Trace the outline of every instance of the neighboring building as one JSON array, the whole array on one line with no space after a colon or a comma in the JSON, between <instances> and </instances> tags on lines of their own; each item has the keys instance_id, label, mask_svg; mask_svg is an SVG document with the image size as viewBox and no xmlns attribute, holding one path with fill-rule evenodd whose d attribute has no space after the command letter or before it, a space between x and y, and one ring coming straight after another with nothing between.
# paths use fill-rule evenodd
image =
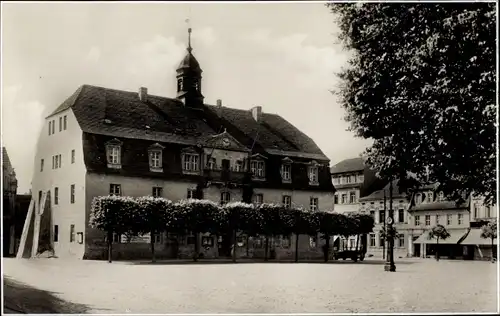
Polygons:
<instances>
[{"instance_id":1,"label":"neighboring building","mask_svg":"<svg viewBox=\"0 0 500 316\"><path fill-rule=\"evenodd\" d=\"M482 260L491 260L492 256L497 258L497 239L494 239L494 246L491 245L491 239L487 239L481 238L482 231L481 227L489 222L496 221L498 217L498 205L490 205L485 203L484 198L480 197L472 197L470 205L470 215L471 219L470 224L470 230L465 239L461 242L462 248L467 248L466 253L473 253L473 259Z\"/></svg>"},{"instance_id":2,"label":"neighboring building","mask_svg":"<svg viewBox=\"0 0 500 316\"><path fill-rule=\"evenodd\" d=\"M411 203L409 210L409 222L408 229L414 242L409 245L410 252L416 257L426 257L434 255L437 247L435 240L428 240L428 231L435 225L440 224L446 228L450 235L448 239L439 241L439 250L440 256L452 258L469 258L471 255L466 248L462 248L459 244L466 236L469 230L470 224L470 196L464 203L458 204L454 201L450 201L445 198L442 192L438 191L438 184L434 184L424 186L412 194Z\"/></svg>"},{"instance_id":3,"label":"neighboring building","mask_svg":"<svg viewBox=\"0 0 500 316\"><path fill-rule=\"evenodd\" d=\"M367 255L371 254L378 257L382 257L384 251L387 251L387 245L381 237L380 232L384 225L385 221L389 214L390 204L390 184L387 184L382 190L378 190L365 197L360 199L361 204L360 209L361 213L369 214L374 218L375 226L372 233L368 235L368 250ZM408 229L409 217L408 210L409 202L406 196L405 192L400 192L397 179L393 183L393 192L392 196L393 200L394 220L394 225L400 237L394 241L394 257L405 257L410 256L411 252L409 247L412 242L411 235Z\"/></svg>"},{"instance_id":4,"label":"neighboring building","mask_svg":"<svg viewBox=\"0 0 500 316\"><path fill-rule=\"evenodd\" d=\"M6 148L2 146L2 157L3 179L3 241L3 256L11 256L15 254L15 211L17 187L18 185L15 172L8 155Z\"/></svg>"},{"instance_id":5,"label":"neighboring building","mask_svg":"<svg viewBox=\"0 0 500 316\"><path fill-rule=\"evenodd\" d=\"M376 177L376 173L368 167L366 165L363 158L354 158L346 159L333 166L330 170L333 184L335 188L334 202L335 206L335 211L342 214L355 212L359 212L360 208L360 199L368 195L378 189L382 189L384 185L382 181ZM357 238L354 236L347 241L344 237L340 238L343 244L341 247L351 249L356 247Z\"/></svg>"},{"instance_id":6,"label":"neighboring building","mask_svg":"<svg viewBox=\"0 0 500 316\"><path fill-rule=\"evenodd\" d=\"M177 69L177 97L171 98L150 95L146 88L140 88L138 93L84 85L47 117L37 148L32 193L41 197L42 191L49 191L49 211L44 211L52 216L50 233L55 255L82 258L105 258L104 234L88 226L91 203L94 197L108 194L133 196L156 195L175 201L196 197L224 203L242 200L245 192L250 192L254 203L270 202L301 206L313 210L333 210L333 188L330 177L329 160L311 139L279 115L264 112L259 105L247 111L222 106L221 101L214 105L205 104L202 92L202 69L193 55L190 42L186 54ZM169 236L154 236L163 247L157 247L159 257L171 257L188 256L193 247L193 236ZM121 245L118 235L115 239L114 253L123 258L150 256L148 243ZM208 236L202 236L204 257L230 255L230 245L227 238L215 240ZM294 239L286 236L272 242L277 245L276 256L293 256ZM319 246L302 237L304 257L320 253ZM262 240L252 240L251 256L263 256ZM195 189L203 183L201 195Z\"/></svg>"}]
</instances>

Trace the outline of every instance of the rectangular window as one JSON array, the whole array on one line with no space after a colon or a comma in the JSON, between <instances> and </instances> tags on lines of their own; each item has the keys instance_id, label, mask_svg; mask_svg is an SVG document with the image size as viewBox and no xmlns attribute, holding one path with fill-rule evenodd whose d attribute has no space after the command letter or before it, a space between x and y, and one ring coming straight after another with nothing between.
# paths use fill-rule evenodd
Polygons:
<instances>
[{"instance_id":1,"label":"rectangular window","mask_svg":"<svg viewBox=\"0 0 500 316\"><path fill-rule=\"evenodd\" d=\"M490 218L491 216L491 210L490 206L486 206L485 209L485 214L486 212L485 216L486 218Z\"/></svg>"},{"instance_id":2,"label":"rectangular window","mask_svg":"<svg viewBox=\"0 0 500 316\"><path fill-rule=\"evenodd\" d=\"M59 232L58 225L54 225L54 242L58 242L58 234Z\"/></svg>"},{"instance_id":3,"label":"rectangular window","mask_svg":"<svg viewBox=\"0 0 500 316\"><path fill-rule=\"evenodd\" d=\"M41 159L40 166L40 172L43 172L44 166L44 159Z\"/></svg>"},{"instance_id":4,"label":"rectangular window","mask_svg":"<svg viewBox=\"0 0 500 316\"><path fill-rule=\"evenodd\" d=\"M403 223L405 222L404 209L399 209L398 212L398 219L399 223Z\"/></svg>"},{"instance_id":5,"label":"rectangular window","mask_svg":"<svg viewBox=\"0 0 500 316\"><path fill-rule=\"evenodd\" d=\"M70 186L70 203L73 204L75 203L75 185L73 184L71 185Z\"/></svg>"},{"instance_id":6,"label":"rectangular window","mask_svg":"<svg viewBox=\"0 0 500 316\"><path fill-rule=\"evenodd\" d=\"M312 197L310 199L310 210L313 211L317 211L319 209L318 204L318 198Z\"/></svg>"},{"instance_id":7,"label":"rectangular window","mask_svg":"<svg viewBox=\"0 0 500 316\"><path fill-rule=\"evenodd\" d=\"M242 172L243 170L243 162L241 160L237 160L235 166L235 171L238 172Z\"/></svg>"},{"instance_id":8,"label":"rectangular window","mask_svg":"<svg viewBox=\"0 0 500 316\"><path fill-rule=\"evenodd\" d=\"M287 195L284 195L283 198L283 204L286 208L290 208L291 206L291 196Z\"/></svg>"},{"instance_id":9,"label":"rectangular window","mask_svg":"<svg viewBox=\"0 0 500 316\"><path fill-rule=\"evenodd\" d=\"M347 194L342 194L342 204L347 204Z\"/></svg>"},{"instance_id":10,"label":"rectangular window","mask_svg":"<svg viewBox=\"0 0 500 316\"><path fill-rule=\"evenodd\" d=\"M162 166L162 152L158 150L154 151L150 151L150 167L153 168L161 168Z\"/></svg>"},{"instance_id":11,"label":"rectangular window","mask_svg":"<svg viewBox=\"0 0 500 316\"><path fill-rule=\"evenodd\" d=\"M318 182L318 167L314 166L310 166L309 169L309 182L313 184L317 184Z\"/></svg>"},{"instance_id":12,"label":"rectangular window","mask_svg":"<svg viewBox=\"0 0 500 316\"><path fill-rule=\"evenodd\" d=\"M153 197L162 197L163 189L162 187L153 187L152 189L152 193Z\"/></svg>"},{"instance_id":13,"label":"rectangular window","mask_svg":"<svg viewBox=\"0 0 500 316\"><path fill-rule=\"evenodd\" d=\"M438 215L436 215L436 225L440 224L440 216Z\"/></svg>"},{"instance_id":14,"label":"rectangular window","mask_svg":"<svg viewBox=\"0 0 500 316\"><path fill-rule=\"evenodd\" d=\"M462 225L463 223L463 214L458 214L458 225Z\"/></svg>"},{"instance_id":15,"label":"rectangular window","mask_svg":"<svg viewBox=\"0 0 500 316\"><path fill-rule=\"evenodd\" d=\"M431 222L430 224L430 215L425 215L425 226L430 226Z\"/></svg>"},{"instance_id":16,"label":"rectangular window","mask_svg":"<svg viewBox=\"0 0 500 316\"><path fill-rule=\"evenodd\" d=\"M71 164L74 164L75 162L75 150L72 150L71 153Z\"/></svg>"},{"instance_id":17,"label":"rectangular window","mask_svg":"<svg viewBox=\"0 0 500 316\"><path fill-rule=\"evenodd\" d=\"M52 169L55 169L55 156L52 156Z\"/></svg>"},{"instance_id":18,"label":"rectangular window","mask_svg":"<svg viewBox=\"0 0 500 316\"><path fill-rule=\"evenodd\" d=\"M187 199L194 199L195 197L195 189L188 189L187 192Z\"/></svg>"},{"instance_id":19,"label":"rectangular window","mask_svg":"<svg viewBox=\"0 0 500 316\"><path fill-rule=\"evenodd\" d=\"M63 129L66 130L67 130L67 117L68 116L64 115L63 120Z\"/></svg>"},{"instance_id":20,"label":"rectangular window","mask_svg":"<svg viewBox=\"0 0 500 316\"><path fill-rule=\"evenodd\" d=\"M382 235L379 235L379 247L383 247L385 245L385 241Z\"/></svg>"},{"instance_id":21,"label":"rectangular window","mask_svg":"<svg viewBox=\"0 0 500 316\"><path fill-rule=\"evenodd\" d=\"M48 135L50 136L52 133L51 134L52 130L52 123L53 122L49 121L49 126Z\"/></svg>"},{"instance_id":22,"label":"rectangular window","mask_svg":"<svg viewBox=\"0 0 500 316\"><path fill-rule=\"evenodd\" d=\"M110 184L110 195L114 195L119 196L121 195L121 185L119 184Z\"/></svg>"},{"instance_id":23,"label":"rectangular window","mask_svg":"<svg viewBox=\"0 0 500 316\"><path fill-rule=\"evenodd\" d=\"M228 192L221 192L221 196L220 203L223 205L229 202L230 200L230 193Z\"/></svg>"},{"instance_id":24,"label":"rectangular window","mask_svg":"<svg viewBox=\"0 0 500 316\"><path fill-rule=\"evenodd\" d=\"M428 192L427 197L427 202L429 203L433 202L433 194L432 192Z\"/></svg>"},{"instance_id":25,"label":"rectangular window","mask_svg":"<svg viewBox=\"0 0 500 316\"><path fill-rule=\"evenodd\" d=\"M61 154L57 155L59 156L59 168L62 168L62 158Z\"/></svg>"},{"instance_id":26,"label":"rectangular window","mask_svg":"<svg viewBox=\"0 0 500 316\"><path fill-rule=\"evenodd\" d=\"M195 154L184 154L184 160L183 169L186 171L191 171L195 172L199 170L199 155Z\"/></svg>"},{"instance_id":27,"label":"rectangular window","mask_svg":"<svg viewBox=\"0 0 500 316\"><path fill-rule=\"evenodd\" d=\"M62 121L62 117L59 117L59 132L63 131L62 130L62 126L63 128L62 124L63 126Z\"/></svg>"},{"instance_id":28,"label":"rectangular window","mask_svg":"<svg viewBox=\"0 0 500 316\"><path fill-rule=\"evenodd\" d=\"M419 215L416 215L414 216L415 226L420 226L420 217Z\"/></svg>"},{"instance_id":29,"label":"rectangular window","mask_svg":"<svg viewBox=\"0 0 500 316\"><path fill-rule=\"evenodd\" d=\"M399 237L399 247L403 248L404 246L405 248L405 238L404 234L400 234Z\"/></svg>"},{"instance_id":30,"label":"rectangular window","mask_svg":"<svg viewBox=\"0 0 500 316\"><path fill-rule=\"evenodd\" d=\"M54 192L54 204L56 205L60 204L58 203L59 201L59 192L58 187L55 187Z\"/></svg>"},{"instance_id":31,"label":"rectangular window","mask_svg":"<svg viewBox=\"0 0 500 316\"><path fill-rule=\"evenodd\" d=\"M55 120L52 120L52 134L55 134Z\"/></svg>"},{"instance_id":32,"label":"rectangular window","mask_svg":"<svg viewBox=\"0 0 500 316\"><path fill-rule=\"evenodd\" d=\"M351 204L355 204L356 202L356 192L350 192L350 202Z\"/></svg>"},{"instance_id":33,"label":"rectangular window","mask_svg":"<svg viewBox=\"0 0 500 316\"><path fill-rule=\"evenodd\" d=\"M344 180L346 184L350 184L351 182L350 183L351 179L350 176L346 176L345 175Z\"/></svg>"},{"instance_id":34,"label":"rectangular window","mask_svg":"<svg viewBox=\"0 0 500 316\"><path fill-rule=\"evenodd\" d=\"M291 165L289 164L286 164L282 165L282 171L281 173L283 182L284 181L290 181L291 179Z\"/></svg>"},{"instance_id":35,"label":"rectangular window","mask_svg":"<svg viewBox=\"0 0 500 316\"><path fill-rule=\"evenodd\" d=\"M370 236L370 247L375 247L376 245L376 238L375 234L371 233Z\"/></svg>"},{"instance_id":36,"label":"rectangular window","mask_svg":"<svg viewBox=\"0 0 500 316\"><path fill-rule=\"evenodd\" d=\"M385 212L384 210L380 210L379 213L379 222L381 223L385 223L386 218L385 217Z\"/></svg>"},{"instance_id":37,"label":"rectangular window","mask_svg":"<svg viewBox=\"0 0 500 316\"><path fill-rule=\"evenodd\" d=\"M373 211L370 211L370 215L373 219L375 223L376 218L375 217L375 211L371 210Z\"/></svg>"},{"instance_id":38,"label":"rectangular window","mask_svg":"<svg viewBox=\"0 0 500 316\"><path fill-rule=\"evenodd\" d=\"M452 215L449 214L446 216L447 220L447 225L451 225L452 223Z\"/></svg>"},{"instance_id":39,"label":"rectangular window","mask_svg":"<svg viewBox=\"0 0 500 316\"><path fill-rule=\"evenodd\" d=\"M363 183L364 181L364 175L358 175L357 179L358 181L358 183Z\"/></svg>"},{"instance_id":40,"label":"rectangular window","mask_svg":"<svg viewBox=\"0 0 500 316\"><path fill-rule=\"evenodd\" d=\"M211 157L207 156L207 168L211 170L212 170L216 169L216 158Z\"/></svg>"},{"instance_id":41,"label":"rectangular window","mask_svg":"<svg viewBox=\"0 0 500 316\"><path fill-rule=\"evenodd\" d=\"M120 146L112 145L108 145L107 148L107 159L108 163L113 165L117 165L121 164L121 148Z\"/></svg>"},{"instance_id":42,"label":"rectangular window","mask_svg":"<svg viewBox=\"0 0 500 316\"><path fill-rule=\"evenodd\" d=\"M58 169L59 167L59 157L57 154L55 157L55 169Z\"/></svg>"},{"instance_id":43,"label":"rectangular window","mask_svg":"<svg viewBox=\"0 0 500 316\"><path fill-rule=\"evenodd\" d=\"M355 175L351 175L350 178L350 183L356 183L356 176Z\"/></svg>"},{"instance_id":44,"label":"rectangular window","mask_svg":"<svg viewBox=\"0 0 500 316\"><path fill-rule=\"evenodd\" d=\"M255 194L254 197L254 203L257 205L259 205L263 203L263 194Z\"/></svg>"},{"instance_id":45,"label":"rectangular window","mask_svg":"<svg viewBox=\"0 0 500 316\"><path fill-rule=\"evenodd\" d=\"M339 198L338 194L335 194L334 197L334 204L339 204Z\"/></svg>"},{"instance_id":46,"label":"rectangular window","mask_svg":"<svg viewBox=\"0 0 500 316\"><path fill-rule=\"evenodd\" d=\"M75 240L75 226L76 225L72 224L70 226L70 242L74 242Z\"/></svg>"},{"instance_id":47,"label":"rectangular window","mask_svg":"<svg viewBox=\"0 0 500 316\"><path fill-rule=\"evenodd\" d=\"M251 171L254 177L260 178L264 178L265 174L264 169L264 162L262 161L251 161Z\"/></svg>"},{"instance_id":48,"label":"rectangular window","mask_svg":"<svg viewBox=\"0 0 500 316\"><path fill-rule=\"evenodd\" d=\"M478 218L479 209L478 205L474 205L474 217L475 219Z\"/></svg>"}]
</instances>

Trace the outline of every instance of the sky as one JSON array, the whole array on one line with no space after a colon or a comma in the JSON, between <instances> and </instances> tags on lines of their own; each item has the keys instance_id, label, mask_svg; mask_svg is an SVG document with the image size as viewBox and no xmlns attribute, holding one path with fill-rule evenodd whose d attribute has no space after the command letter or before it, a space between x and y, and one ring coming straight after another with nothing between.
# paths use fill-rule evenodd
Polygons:
<instances>
[{"instance_id":1,"label":"sky","mask_svg":"<svg viewBox=\"0 0 500 316\"><path fill-rule=\"evenodd\" d=\"M344 120L345 112L331 92L339 84L335 73L345 66L349 55L339 43L334 17L322 3L127 3L8 3L2 2L2 139L16 172L19 184L18 193L28 192L33 174L35 147L45 117L83 84L88 84L130 91L138 91L139 87L147 87L150 94L175 97L175 69L186 52L188 19L193 30L192 37L193 52L203 69L203 91L205 103L213 104L220 98L224 106L247 110L260 104L264 112L279 114L312 138L331 160L331 165L345 159L359 156L371 142L355 137Z\"/></svg>"}]
</instances>

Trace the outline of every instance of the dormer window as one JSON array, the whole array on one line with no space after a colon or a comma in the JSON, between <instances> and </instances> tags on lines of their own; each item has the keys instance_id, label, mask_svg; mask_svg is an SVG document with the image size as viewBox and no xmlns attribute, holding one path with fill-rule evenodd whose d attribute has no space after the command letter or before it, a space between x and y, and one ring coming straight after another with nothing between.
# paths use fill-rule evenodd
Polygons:
<instances>
[{"instance_id":1,"label":"dormer window","mask_svg":"<svg viewBox=\"0 0 500 316\"><path fill-rule=\"evenodd\" d=\"M184 150L182 154L183 172L186 173L198 173L199 171L199 154L193 148L189 148L185 150Z\"/></svg>"},{"instance_id":2,"label":"dormer window","mask_svg":"<svg viewBox=\"0 0 500 316\"><path fill-rule=\"evenodd\" d=\"M440 191L442 192L439 192L439 201L444 201L444 192Z\"/></svg>"},{"instance_id":3,"label":"dormer window","mask_svg":"<svg viewBox=\"0 0 500 316\"><path fill-rule=\"evenodd\" d=\"M422 194L419 193L415 195L415 204L421 204L422 202Z\"/></svg>"},{"instance_id":4,"label":"dormer window","mask_svg":"<svg viewBox=\"0 0 500 316\"><path fill-rule=\"evenodd\" d=\"M265 163L263 159L265 159L265 157L261 155L257 154L256 154L251 161L250 166L251 172L253 176L254 179L258 179L263 180L265 177Z\"/></svg>"},{"instance_id":5,"label":"dormer window","mask_svg":"<svg viewBox=\"0 0 500 316\"><path fill-rule=\"evenodd\" d=\"M312 185L317 185L319 184L318 167L319 166L317 162L313 161L309 167L308 165L308 172L309 184Z\"/></svg>"},{"instance_id":6,"label":"dormer window","mask_svg":"<svg viewBox=\"0 0 500 316\"><path fill-rule=\"evenodd\" d=\"M364 175L361 174L357 176L358 183L363 183L364 181Z\"/></svg>"},{"instance_id":7,"label":"dormer window","mask_svg":"<svg viewBox=\"0 0 500 316\"><path fill-rule=\"evenodd\" d=\"M119 139L114 139L106 143L107 164L108 168L115 168L120 169L121 167L121 153L122 143Z\"/></svg>"},{"instance_id":8,"label":"dormer window","mask_svg":"<svg viewBox=\"0 0 500 316\"><path fill-rule=\"evenodd\" d=\"M163 172L162 160L162 153L164 148L165 147L157 143L153 144L155 145L150 146L148 150L149 160L150 171L155 172Z\"/></svg>"},{"instance_id":9,"label":"dormer window","mask_svg":"<svg viewBox=\"0 0 500 316\"><path fill-rule=\"evenodd\" d=\"M291 159L287 157L288 158L283 159L281 168L281 172L282 182L291 182L291 165L292 161Z\"/></svg>"},{"instance_id":10,"label":"dormer window","mask_svg":"<svg viewBox=\"0 0 500 316\"><path fill-rule=\"evenodd\" d=\"M427 201L428 203L432 203L433 201L433 192L429 192L427 195Z\"/></svg>"}]
</instances>

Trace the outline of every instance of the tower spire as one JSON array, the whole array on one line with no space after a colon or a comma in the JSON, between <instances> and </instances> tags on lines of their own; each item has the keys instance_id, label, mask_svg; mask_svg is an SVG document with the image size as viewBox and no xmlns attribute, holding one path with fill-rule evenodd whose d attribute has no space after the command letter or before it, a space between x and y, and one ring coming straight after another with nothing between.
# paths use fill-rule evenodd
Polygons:
<instances>
[{"instance_id":1,"label":"tower spire","mask_svg":"<svg viewBox=\"0 0 500 316\"><path fill-rule=\"evenodd\" d=\"M191 37L192 29L190 23L190 19L188 18L184 21L187 23L188 27L188 43L187 50L190 54L192 50L191 43Z\"/></svg>"}]
</instances>

